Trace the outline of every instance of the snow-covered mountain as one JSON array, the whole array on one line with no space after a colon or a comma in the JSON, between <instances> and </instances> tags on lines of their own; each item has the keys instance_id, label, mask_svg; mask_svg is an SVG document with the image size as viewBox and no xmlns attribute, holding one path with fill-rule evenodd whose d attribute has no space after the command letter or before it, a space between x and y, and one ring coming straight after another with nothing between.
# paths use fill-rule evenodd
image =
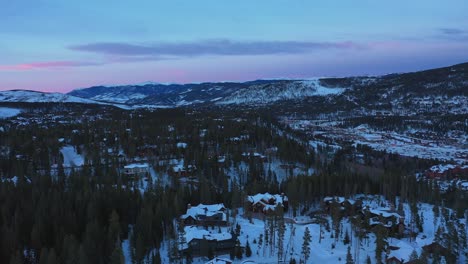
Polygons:
<instances>
[{"instance_id":1,"label":"snow-covered mountain","mask_svg":"<svg viewBox=\"0 0 468 264\"><path fill-rule=\"evenodd\" d=\"M35 103L73 103L96 104L101 104L103 103L83 98L77 97L59 93L47 93L34 91L22 90L11 90L9 91L0 91L0 102L12 102Z\"/></svg>"},{"instance_id":2,"label":"snow-covered mountain","mask_svg":"<svg viewBox=\"0 0 468 264\"><path fill-rule=\"evenodd\" d=\"M110 87L108 86L100 86L77 90L68 93L74 96L100 101L127 104L137 106L160 106L173 107L200 104L215 104L219 105L234 104L245 104L252 105L273 103L281 100L302 99L306 97L317 96L323 96L339 94L343 92L345 88L332 86L326 87L321 85L321 80L317 79L308 81L286 80L260 80L240 83L232 82L207 83L193 84L160 84L150 83L142 85L131 85Z\"/></svg>"},{"instance_id":3,"label":"snow-covered mountain","mask_svg":"<svg viewBox=\"0 0 468 264\"><path fill-rule=\"evenodd\" d=\"M156 108L189 107L262 107L266 106L273 107L282 111L301 112L320 112L385 110L400 113L407 113L423 111L447 111L458 114L468 113L468 63L448 67L417 72L370 77L322 78L307 80L259 80L247 82L230 82L179 84L162 84L150 82L135 85L99 86L75 90L67 94L51 93L44 93L29 91L12 91L0 92L0 102L64 102L114 105L125 108L151 107Z\"/></svg>"},{"instance_id":4,"label":"snow-covered mountain","mask_svg":"<svg viewBox=\"0 0 468 264\"><path fill-rule=\"evenodd\" d=\"M270 84L272 83L255 84L245 88L240 89L231 94L231 95L216 102L218 104L267 104L283 100L303 99L307 97L316 96L326 96L340 94L347 89L346 88L336 87L326 87L322 86L319 79L314 80L304 81L281 81Z\"/></svg>"},{"instance_id":5,"label":"snow-covered mountain","mask_svg":"<svg viewBox=\"0 0 468 264\"><path fill-rule=\"evenodd\" d=\"M458 101L466 99L468 83L468 63L448 67L411 73L395 74L373 77L320 78L309 80L261 80L246 82L230 82L183 84L160 84L151 82L133 85L105 86L98 86L72 91L69 95L98 101L131 105L133 107L159 107L200 106L234 106L239 105L253 107L269 105L286 105L296 107L310 107L311 105L324 108L342 106L346 108L341 110L346 111L350 108L359 108L371 106L375 108L389 108L401 105L413 105L417 102L437 101L442 103L446 101L451 102L451 97L458 96ZM460 111L465 111L462 104Z\"/></svg>"}]
</instances>

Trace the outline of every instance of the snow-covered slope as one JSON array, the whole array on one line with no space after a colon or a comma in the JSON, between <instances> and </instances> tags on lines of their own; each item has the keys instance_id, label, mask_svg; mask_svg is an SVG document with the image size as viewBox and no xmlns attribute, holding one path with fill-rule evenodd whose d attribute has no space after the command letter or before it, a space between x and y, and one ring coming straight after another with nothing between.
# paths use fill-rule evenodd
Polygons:
<instances>
[{"instance_id":1,"label":"snow-covered slope","mask_svg":"<svg viewBox=\"0 0 468 264\"><path fill-rule=\"evenodd\" d=\"M71 95L98 101L128 104L133 106L144 105L148 106L155 105L155 106L162 105L169 107L174 107L198 104L243 104L255 105L272 103L280 100L299 99L312 96L325 96L338 94L342 93L345 89L340 87L335 89L333 85L324 87L319 79L305 81L291 80L260 80L248 82L230 82L208 83L180 84L163 84L147 83L139 85L113 86L98 86L85 89L74 90L68 94Z\"/></svg>"},{"instance_id":2,"label":"snow-covered slope","mask_svg":"<svg viewBox=\"0 0 468 264\"><path fill-rule=\"evenodd\" d=\"M342 93L346 88L331 88L322 86L319 79L314 80L302 81L284 81L276 82L273 84L269 83L265 84L259 84L253 85L235 92L231 95L217 102L217 104L266 104L282 100L300 99L304 99L305 97L334 95Z\"/></svg>"},{"instance_id":3,"label":"snow-covered slope","mask_svg":"<svg viewBox=\"0 0 468 264\"><path fill-rule=\"evenodd\" d=\"M5 107L0 107L0 119L13 117L20 114L22 110L21 109Z\"/></svg>"},{"instance_id":4,"label":"snow-covered slope","mask_svg":"<svg viewBox=\"0 0 468 264\"><path fill-rule=\"evenodd\" d=\"M98 104L102 104L102 103L87 99L68 95L59 93L46 93L33 91L23 90L12 90L10 91L0 91L0 102L13 102L36 103L75 103Z\"/></svg>"}]
</instances>

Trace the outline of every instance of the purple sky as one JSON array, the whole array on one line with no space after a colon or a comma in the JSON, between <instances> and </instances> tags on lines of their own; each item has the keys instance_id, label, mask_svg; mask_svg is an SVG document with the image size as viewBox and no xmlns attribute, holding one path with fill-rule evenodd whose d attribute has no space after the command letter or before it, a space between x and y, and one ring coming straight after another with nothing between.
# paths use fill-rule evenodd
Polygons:
<instances>
[{"instance_id":1,"label":"purple sky","mask_svg":"<svg viewBox=\"0 0 468 264\"><path fill-rule=\"evenodd\" d=\"M468 62L468 4L466 0L436 1L430 0L396 1L372 1L368 0L340 1L336 0L322 1L249 0L227 1L212 0L196 1L167 1L145 0L136 2L120 0L83 0L74 2L58 0L25 0L1 1L0 15L0 90L23 89L66 92L73 89L103 84L128 84L148 81L179 83L210 81L242 81L263 78L305 78L323 76L370 75L419 70Z\"/></svg>"}]
</instances>

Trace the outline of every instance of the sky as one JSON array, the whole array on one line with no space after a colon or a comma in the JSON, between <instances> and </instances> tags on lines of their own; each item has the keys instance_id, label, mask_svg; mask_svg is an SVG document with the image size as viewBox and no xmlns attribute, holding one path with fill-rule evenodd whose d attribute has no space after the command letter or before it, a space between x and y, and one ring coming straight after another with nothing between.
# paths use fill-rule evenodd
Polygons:
<instances>
[{"instance_id":1,"label":"sky","mask_svg":"<svg viewBox=\"0 0 468 264\"><path fill-rule=\"evenodd\" d=\"M307 78L329 76L375 75L426 69L468 62L468 0L400 0L386 1L364 0L268 0L241 0L231 1L209 0L164 0L82 0L78 1L50 0L0 0L0 90L25 89L52 92L64 92L95 85L132 84L150 81L164 83L182 83L216 81L240 81L275 78Z\"/></svg>"}]
</instances>

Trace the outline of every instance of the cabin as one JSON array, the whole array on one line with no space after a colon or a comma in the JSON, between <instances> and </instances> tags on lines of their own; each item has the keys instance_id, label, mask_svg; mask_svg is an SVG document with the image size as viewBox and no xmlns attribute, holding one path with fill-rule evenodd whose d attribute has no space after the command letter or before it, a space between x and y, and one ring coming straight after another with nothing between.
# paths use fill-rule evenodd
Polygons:
<instances>
[{"instance_id":1,"label":"cabin","mask_svg":"<svg viewBox=\"0 0 468 264\"><path fill-rule=\"evenodd\" d=\"M455 263L456 259L456 256L447 248L443 246L439 243L437 242L433 242L433 243L423 246L422 249L431 256L434 255L444 256L448 264L449 263Z\"/></svg>"},{"instance_id":2,"label":"cabin","mask_svg":"<svg viewBox=\"0 0 468 264\"><path fill-rule=\"evenodd\" d=\"M146 175L149 173L149 165L146 163L136 163L132 164L129 164L123 167L123 174L135 179L137 179Z\"/></svg>"},{"instance_id":3,"label":"cabin","mask_svg":"<svg viewBox=\"0 0 468 264\"><path fill-rule=\"evenodd\" d=\"M188 204L186 213L180 217L180 221L185 225L192 226L190 225L203 226L227 226L228 221L227 214L227 210L222 203L220 204L216 204L208 205L200 204L197 206L192 206Z\"/></svg>"},{"instance_id":4,"label":"cabin","mask_svg":"<svg viewBox=\"0 0 468 264\"><path fill-rule=\"evenodd\" d=\"M230 250L235 247L237 239L235 235L227 232L218 232L218 230L209 231L203 228L193 226L184 228L185 234L186 244L182 245L180 249L182 253L193 255L207 255L210 250L213 252L226 253Z\"/></svg>"},{"instance_id":5,"label":"cabin","mask_svg":"<svg viewBox=\"0 0 468 264\"><path fill-rule=\"evenodd\" d=\"M387 258L385 263L388 264L402 264L404 263L403 260L401 260L395 256L393 256L388 258Z\"/></svg>"},{"instance_id":6,"label":"cabin","mask_svg":"<svg viewBox=\"0 0 468 264\"><path fill-rule=\"evenodd\" d=\"M279 194L273 194L275 195L267 193L263 194L258 194L250 196L247 196L247 205L248 205L247 209L252 212L257 213L262 213L268 215L273 214L277 211L277 207L281 207L284 211L288 211L288 197L283 194L285 193Z\"/></svg>"},{"instance_id":7,"label":"cabin","mask_svg":"<svg viewBox=\"0 0 468 264\"><path fill-rule=\"evenodd\" d=\"M368 221L369 227L374 227L378 225L382 226L388 229L390 233L397 234L395 233L402 234L405 232L404 217L399 214L393 210L388 208L377 208L373 209L369 208L364 208L362 211L363 215L369 217Z\"/></svg>"},{"instance_id":8,"label":"cabin","mask_svg":"<svg viewBox=\"0 0 468 264\"><path fill-rule=\"evenodd\" d=\"M337 196L335 197L326 197L324 198L322 203L322 207L326 212L331 213L331 209L339 207L341 212L346 215L353 215L360 210L361 210L362 206L362 200L347 199L343 197L339 197Z\"/></svg>"}]
</instances>

